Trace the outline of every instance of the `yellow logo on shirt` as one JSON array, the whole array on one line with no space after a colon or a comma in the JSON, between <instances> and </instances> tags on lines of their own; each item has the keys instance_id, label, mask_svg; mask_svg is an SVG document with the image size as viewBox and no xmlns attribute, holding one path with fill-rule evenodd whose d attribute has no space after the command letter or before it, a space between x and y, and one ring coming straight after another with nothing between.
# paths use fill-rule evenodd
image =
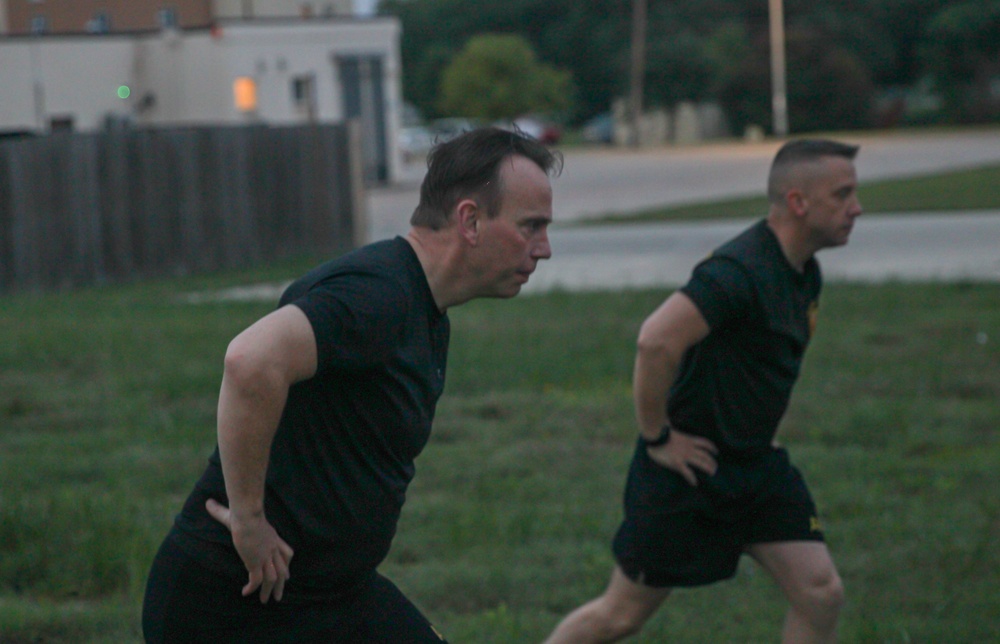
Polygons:
<instances>
[{"instance_id":1,"label":"yellow logo on shirt","mask_svg":"<svg viewBox=\"0 0 1000 644\"><path fill-rule=\"evenodd\" d=\"M818 312L819 304L817 300L815 300L809 304L807 315L808 315L809 335L811 338L815 332L818 320Z\"/></svg>"},{"instance_id":2,"label":"yellow logo on shirt","mask_svg":"<svg viewBox=\"0 0 1000 644\"><path fill-rule=\"evenodd\" d=\"M810 517L810 531L817 532L822 531L822 525L818 517Z\"/></svg>"}]
</instances>

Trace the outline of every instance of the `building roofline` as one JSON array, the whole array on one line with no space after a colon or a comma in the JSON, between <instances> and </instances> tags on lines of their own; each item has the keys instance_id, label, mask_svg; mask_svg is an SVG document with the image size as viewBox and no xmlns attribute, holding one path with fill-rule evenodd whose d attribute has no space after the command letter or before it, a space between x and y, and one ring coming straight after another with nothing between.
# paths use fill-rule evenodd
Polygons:
<instances>
[{"instance_id":1,"label":"building roofline","mask_svg":"<svg viewBox=\"0 0 1000 644\"><path fill-rule=\"evenodd\" d=\"M379 23L397 21L396 16L332 16L306 18L288 17L218 18L208 25L191 27L152 28L128 30L119 30L102 33L79 31L35 34L31 33L13 33L0 34L0 42L5 41L39 40L78 39L126 38L130 37L154 35L167 31L174 31L180 33L197 33L210 32L214 28L230 26L249 27L274 27L315 26L326 23L353 24Z\"/></svg>"}]
</instances>

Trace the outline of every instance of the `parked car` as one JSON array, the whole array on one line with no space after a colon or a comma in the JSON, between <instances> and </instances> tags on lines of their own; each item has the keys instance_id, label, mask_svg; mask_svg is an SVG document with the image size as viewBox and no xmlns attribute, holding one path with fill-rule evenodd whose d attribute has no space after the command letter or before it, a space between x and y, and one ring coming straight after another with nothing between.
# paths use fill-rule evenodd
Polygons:
<instances>
[{"instance_id":1,"label":"parked car","mask_svg":"<svg viewBox=\"0 0 1000 644\"><path fill-rule=\"evenodd\" d=\"M610 111L593 117L584 124L581 133L583 140L592 143L601 143L610 144L613 139L613 131L614 125L613 118Z\"/></svg>"},{"instance_id":2,"label":"parked car","mask_svg":"<svg viewBox=\"0 0 1000 644\"><path fill-rule=\"evenodd\" d=\"M425 157L435 142L435 135L430 129L424 126L415 125L402 127L399 132L398 143L404 162L409 163L420 160Z\"/></svg>"},{"instance_id":3,"label":"parked car","mask_svg":"<svg viewBox=\"0 0 1000 644\"><path fill-rule=\"evenodd\" d=\"M558 143L562 136L562 130L558 125L538 115L524 115L509 121L500 121L495 125L507 129L515 129L547 145L553 145Z\"/></svg>"},{"instance_id":4,"label":"parked car","mask_svg":"<svg viewBox=\"0 0 1000 644\"><path fill-rule=\"evenodd\" d=\"M453 138L465 132L473 130L482 125L480 122L474 119L458 117L448 117L434 120L430 125L431 131L435 137L437 142L444 142Z\"/></svg>"}]
</instances>

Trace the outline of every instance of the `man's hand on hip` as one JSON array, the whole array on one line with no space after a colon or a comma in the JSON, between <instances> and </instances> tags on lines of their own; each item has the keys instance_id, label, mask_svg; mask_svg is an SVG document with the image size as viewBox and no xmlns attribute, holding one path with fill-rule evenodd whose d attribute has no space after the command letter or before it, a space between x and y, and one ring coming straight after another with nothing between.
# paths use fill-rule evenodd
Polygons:
<instances>
[{"instance_id":1,"label":"man's hand on hip","mask_svg":"<svg viewBox=\"0 0 1000 644\"><path fill-rule=\"evenodd\" d=\"M710 476L714 474L717 468L716 456L719 452L714 443L706 438L684 433L673 429L669 440L666 444L647 448L647 453L654 462L681 475L689 483L693 486L698 484L695 469L701 470Z\"/></svg>"},{"instance_id":2,"label":"man's hand on hip","mask_svg":"<svg viewBox=\"0 0 1000 644\"><path fill-rule=\"evenodd\" d=\"M279 602L282 598L285 584L290 576L290 562L294 554L293 550L277 533L263 514L247 517L236 517L231 510L210 498L206 503L206 508L210 515L228 528L232 535L234 544L249 574L248 582L242 589L243 596L248 596L260 587L260 601L265 604L272 597Z\"/></svg>"}]
</instances>

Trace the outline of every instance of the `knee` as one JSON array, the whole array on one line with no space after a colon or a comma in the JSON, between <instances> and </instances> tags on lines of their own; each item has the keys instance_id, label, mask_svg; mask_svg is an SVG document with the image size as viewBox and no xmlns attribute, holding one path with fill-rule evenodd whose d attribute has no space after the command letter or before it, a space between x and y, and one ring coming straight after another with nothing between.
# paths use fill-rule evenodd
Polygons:
<instances>
[{"instance_id":1,"label":"knee","mask_svg":"<svg viewBox=\"0 0 1000 644\"><path fill-rule=\"evenodd\" d=\"M599 621L602 626L601 630L609 642L637 634L642 628L648 618L647 611L631 606L619 604L613 604L609 602L602 605L599 609Z\"/></svg>"},{"instance_id":2,"label":"knee","mask_svg":"<svg viewBox=\"0 0 1000 644\"><path fill-rule=\"evenodd\" d=\"M838 615L845 602L845 591L843 582L835 570L813 579L808 586L800 596L802 601L809 612L834 618Z\"/></svg>"}]
</instances>

